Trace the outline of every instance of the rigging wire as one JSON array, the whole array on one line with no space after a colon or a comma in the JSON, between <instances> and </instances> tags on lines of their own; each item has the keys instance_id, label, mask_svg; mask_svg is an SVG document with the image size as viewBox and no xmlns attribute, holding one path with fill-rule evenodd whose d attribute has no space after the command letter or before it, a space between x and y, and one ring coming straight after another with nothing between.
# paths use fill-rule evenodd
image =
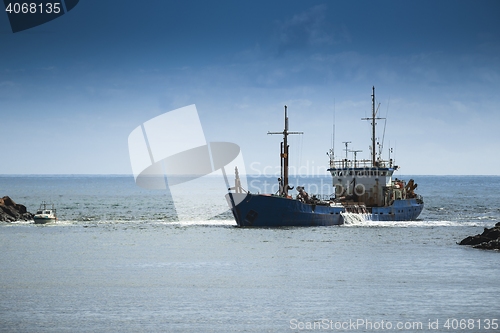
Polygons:
<instances>
[{"instance_id":1,"label":"rigging wire","mask_svg":"<svg viewBox=\"0 0 500 333\"><path fill-rule=\"evenodd\" d=\"M336 108L335 97L334 100L334 110L333 114L332 135L332 146L331 159L335 160L335 153L334 155L335 149L335 126Z\"/></svg>"},{"instance_id":2,"label":"rigging wire","mask_svg":"<svg viewBox=\"0 0 500 333\"><path fill-rule=\"evenodd\" d=\"M300 135L296 137L292 136L290 140L291 140L290 145L291 143L293 153L292 157L293 163L292 162L295 175L297 175L299 168L300 170L302 159L302 150L303 142L302 135Z\"/></svg>"},{"instance_id":3,"label":"rigging wire","mask_svg":"<svg viewBox=\"0 0 500 333\"><path fill-rule=\"evenodd\" d=\"M379 147L379 158L381 158L382 153L384 145L385 136L387 120L388 116L389 106L390 101L390 97L389 97L387 105L386 115L384 119L384 127L382 139L381 144Z\"/></svg>"},{"instance_id":4,"label":"rigging wire","mask_svg":"<svg viewBox=\"0 0 500 333\"><path fill-rule=\"evenodd\" d=\"M299 145L298 143L299 150L298 157L298 161L297 165L299 169L302 165L302 161L303 145L303 135L299 135L298 137ZM297 170L297 175L298 173L298 168Z\"/></svg>"}]
</instances>

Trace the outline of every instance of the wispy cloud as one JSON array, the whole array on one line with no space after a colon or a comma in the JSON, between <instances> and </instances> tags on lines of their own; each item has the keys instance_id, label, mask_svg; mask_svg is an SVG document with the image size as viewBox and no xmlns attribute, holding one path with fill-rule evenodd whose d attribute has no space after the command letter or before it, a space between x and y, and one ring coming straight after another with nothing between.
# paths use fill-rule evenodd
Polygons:
<instances>
[{"instance_id":1,"label":"wispy cloud","mask_svg":"<svg viewBox=\"0 0 500 333\"><path fill-rule=\"evenodd\" d=\"M282 22L278 22L277 32L278 38L278 52L282 53L288 50L300 49L311 46L320 46L334 44L336 35L333 32L332 28L327 25L326 14L327 6L323 4L315 6L301 13L295 15L291 18ZM342 25L342 35L348 36L346 28Z\"/></svg>"}]
</instances>

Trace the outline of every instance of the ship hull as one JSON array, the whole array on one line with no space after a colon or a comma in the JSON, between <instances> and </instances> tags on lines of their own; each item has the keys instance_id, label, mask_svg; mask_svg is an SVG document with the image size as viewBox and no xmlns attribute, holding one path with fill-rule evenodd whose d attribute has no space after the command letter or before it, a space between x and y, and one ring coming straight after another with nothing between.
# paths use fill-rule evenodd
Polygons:
<instances>
[{"instance_id":1,"label":"ship hull","mask_svg":"<svg viewBox=\"0 0 500 333\"><path fill-rule=\"evenodd\" d=\"M34 217L34 224L44 224L57 221L55 217Z\"/></svg>"},{"instance_id":2,"label":"ship hull","mask_svg":"<svg viewBox=\"0 0 500 333\"><path fill-rule=\"evenodd\" d=\"M339 205L316 205L303 203L297 200L276 196L255 194L237 193L229 193L225 195L238 227L294 227L344 225L343 213L346 213L346 207ZM368 208L368 214L369 220L378 221L400 221L415 220L419 215L423 208L423 203L419 202L415 199L406 199L402 200L397 200L390 206Z\"/></svg>"}]
</instances>

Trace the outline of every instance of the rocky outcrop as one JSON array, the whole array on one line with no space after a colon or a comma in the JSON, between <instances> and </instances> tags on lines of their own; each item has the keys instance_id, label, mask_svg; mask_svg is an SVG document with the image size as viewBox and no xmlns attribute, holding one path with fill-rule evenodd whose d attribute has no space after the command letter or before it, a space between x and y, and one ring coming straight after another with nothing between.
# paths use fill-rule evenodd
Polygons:
<instances>
[{"instance_id":1,"label":"rocky outcrop","mask_svg":"<svg viewBox=\"0 0 500 333\"><path fill-rule=\"evenodd\" d=\"M458 245L470 245L475 248L493 250L500 250L500 221L494 227L489 229L485 227L482 234L479 234L474 236L470 236L462 240Z\"/></svg>"},{"instance_id":2,"label":"rocky outcrop","mask_svg":"<svg viewBox=\"0 0 500 333\"><path fill-rule=\"evenodd\" d=\"M0 198L0 221L7 222L11 222L24 220L26 221L33 220L33 214L29 213L24 205L16 204L9 196L5 196L2 198Z\"/></svg>"}]
</instances>

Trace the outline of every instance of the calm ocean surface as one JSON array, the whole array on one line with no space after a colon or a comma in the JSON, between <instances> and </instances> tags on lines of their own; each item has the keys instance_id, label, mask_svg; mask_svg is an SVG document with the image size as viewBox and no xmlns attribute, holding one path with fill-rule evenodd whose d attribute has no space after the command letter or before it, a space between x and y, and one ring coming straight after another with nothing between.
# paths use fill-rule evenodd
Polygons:
<instances>
[{"instance_id":1,"label":"calm ocean surface","mask_svg":"<svg viewBox=\"0 0 500 333\"><path fill-rule=\"evenodd\" d=\"M414 176L426 206L417 222L368 222L332 227L269 229L237 229L231 213L213 210L225 199L210 194L210 179L190 196L188 215L179 216L168 192L140 189L128 176L0 176L0 196L7 195L34 213L42 200L53 202L58 210L59 222L40 226L25 222L0 223L0 332L362 332L385 331L418 332L500 332L500 253L484 251L456 245L463 237L476 234L500 221L500 176ZM329 177L316 177L291 181L300 185L312 183L324 194L328 191ZM250 191L256 192L277 181L273 178L249 178Z\"/></svg>"}]
</instances>

